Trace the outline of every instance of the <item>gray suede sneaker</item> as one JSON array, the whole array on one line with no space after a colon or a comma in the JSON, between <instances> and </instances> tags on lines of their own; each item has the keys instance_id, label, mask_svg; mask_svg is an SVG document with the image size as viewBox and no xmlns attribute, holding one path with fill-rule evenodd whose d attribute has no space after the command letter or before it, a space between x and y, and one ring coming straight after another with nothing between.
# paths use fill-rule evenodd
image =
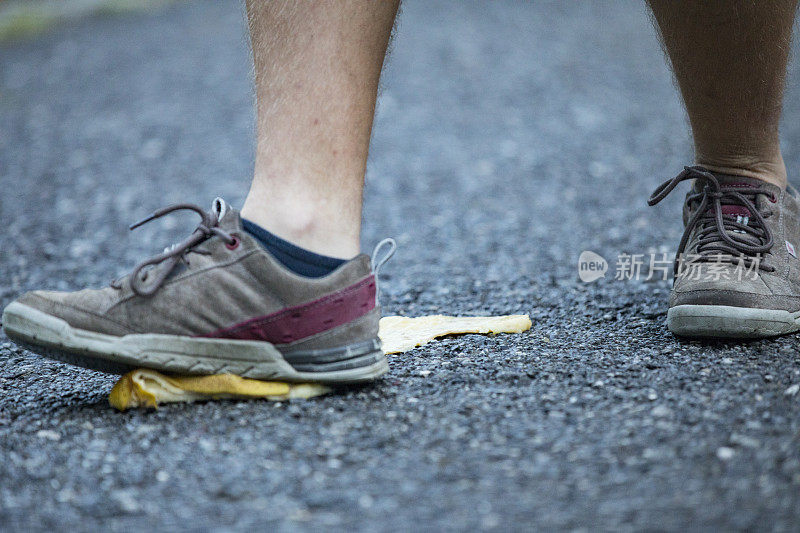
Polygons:
<instances>
[{"instance_id":1,"label":"gray suede sneaker","mask_svg":"<svg viewBox=\"0 0 800 533\"><path fill-rule=\"evenodd\" d=\"M713 173L702 167L686 167L682 173L661 185L653 194L648 203L653 206L668 195L682 180L695 179L694 185L687 195L683 212L685 231L676 255L674 284L669 303L667 325L672 332L680 336L755 338L784 334L800 330L800 264L795 247L800 245L800 209L797 192L790 186L785 190L757 179Z\"/></svg>"},{"instance_id":2,"label":"gray suede sneaker","mask_svg":"<svg viewBox=\"0 0 800 533\"><path fill-rule=\"evenodd\" d=\"M377 284L370 258L362 253L323 278L300 277L284 267L242 229L238 212L218 198L209 212L188 203L162 209L133 227L176 210L189 208L202 216L202 222L189 238L137 266L131 274L102 289L68 293L41 291L27 293L6 307L3 314L3 328L10 339L33 352L95 370L119 374L141 367L177 374L206 374L229 373L260 379L341 383L375 380L389 369L378 336L380 309L376 300Z\"/></svg>"}]
</instances>

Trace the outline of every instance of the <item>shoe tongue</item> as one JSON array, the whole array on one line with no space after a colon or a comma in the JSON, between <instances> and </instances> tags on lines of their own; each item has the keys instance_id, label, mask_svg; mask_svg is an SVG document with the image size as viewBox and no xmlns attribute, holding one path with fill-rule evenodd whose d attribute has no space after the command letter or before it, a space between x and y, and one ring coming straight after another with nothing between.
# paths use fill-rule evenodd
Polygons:
<instances>
[{"instance_id":1,"label":"shoe tongue","mask_svg":"<svg viewBox=\"0 0 800 533\"><path fill-rule=\"evenodd\" d=\"M749 177L716 173L712 173L717 179L722 189L733 187L740 187L744 188L749 187L761 189L768 193L780 194L780 188L777 186L759 179ZM696 179L693 188L697 192L701 191L707 182L705 179Z\"/></svg>"},{"instance_id":2,"label":"shoe tongue","mask_svg":"<svg viewBox=\"0 0 800 533\"><path fill-rule=\"evenodd\" d=\"M780 189L776 186L755 178L746 177L742 176L713 173L717 179L723 192L727 188L734 188L745 189L739 192L746 192L747 188L759 189L776 196L780 193ZM722 198L721 205L722 214L735 218L741 217L745 217L749 218L752 214L748 208L735 202L730 198ZM696 192L700 192L706 184L706 180L702 179L696 179L693 188ZM748 222L740 220L744 224ZM754 199L749 199L755 203ZM710 207L708 212L712 212Z\"/></svg>"}]
</instances>

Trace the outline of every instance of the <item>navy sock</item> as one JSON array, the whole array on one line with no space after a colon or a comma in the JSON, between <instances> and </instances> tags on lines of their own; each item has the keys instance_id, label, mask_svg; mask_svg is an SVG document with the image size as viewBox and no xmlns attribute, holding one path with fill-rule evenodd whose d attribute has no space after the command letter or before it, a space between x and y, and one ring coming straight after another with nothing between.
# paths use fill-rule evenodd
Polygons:
<instances>
[{"instance_id":1,"label":"navy sock","mask_svg":"<svg viewBox=\"0 0 800 533\"><path fill-rule=\"evenodd\" d=\"M342 259L320 255L295 245L273 234L255 223L243 218L242 223L243 229L255 239L282 264L297 274L308 277L321 277L330 273L346 261Z\"/></svg>"}]
</instances>

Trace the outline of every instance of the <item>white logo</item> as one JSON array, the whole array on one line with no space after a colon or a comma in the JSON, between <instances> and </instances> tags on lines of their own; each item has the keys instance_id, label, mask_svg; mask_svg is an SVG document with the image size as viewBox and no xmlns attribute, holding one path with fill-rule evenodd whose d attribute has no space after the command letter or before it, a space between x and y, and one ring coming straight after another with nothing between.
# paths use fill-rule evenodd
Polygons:
<instances>
[{"instance_id":1,"label":"white logo","mask_svg":"<svg viewBox=\"0 0 800 533\"><path fill-rule=\"evenodd\" d=\"M578 262L578 271L579 277L584 283L592 282L604 276L608 269L608 262L601 256L591 251L583 251L580 255Z\"/></svg>"},{"instance_id":2,"label":"white logo","mask_svg":"<svg viewBox=\"0 0 800 533\"><path fill-rule=\"evenodd\" d=\"M788 252L792 257L797 258L796 252L794 247L789 241L785 241L786 247Z\"/></svg>"}]
</instances>

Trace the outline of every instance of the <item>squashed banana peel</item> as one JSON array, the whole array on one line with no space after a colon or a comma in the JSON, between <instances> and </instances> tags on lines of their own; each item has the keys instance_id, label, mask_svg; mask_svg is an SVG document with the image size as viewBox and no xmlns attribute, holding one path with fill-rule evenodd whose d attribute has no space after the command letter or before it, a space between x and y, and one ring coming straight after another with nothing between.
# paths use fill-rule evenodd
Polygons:
<instances>
[{"instance_id":1,"label":"squashed banana peel","mask_svg":"<svg viewBox=\"0 0 800 533\"><path fill-rule=\"evenodd\" d=\"M181 377L167 376L153 370L145 369L138 369L122 376L111 390L108 400L112 406L121 411L131 408L140 407L156 408L160 403L186 402L220 399L249 399L258 398L272 400L305 399L325 394L332 389L324 385L309 383L300 384L279 382L271 382L245 378L230 374L223 374L204 376L187 376Z\"/></svg>"},{"instance_id":2,"label":"squashed banana peel","mask_svg":"<svg viewBox=\"0 0 800 533\"><path fill-rule=\"evenodd\" d=\"M167 376L150 369L138 369L122 376L114 386L109 396L110 405L121 411L138 407L155 408L162 403L185 402L221 399L265 399L270 400L305 399L329 393L331 389L325 385L310 383L292 383L263 381L226 374L203 376ZM386 354L405 352L442 336L469 333L487 334L524 332L532 326L528 315L514 315L487 317L456 317L439 315L414 318L395 316L381 318L379 333Z\"/></svg>"},{"instance_id":3,"label":"squashed banana peel","mask_svg":"<svg viewBox=\"0 0 800 533\"><path fill-rule=\"evenodd\" d=\"M480 334L519 333L529 330L532 324L528 315L487 316L483 317L457 317L441 315L434 315L414 318L399 316L391 316L382 318L380 322L380 335L384 353L388 354L404 352L425 344L437 338L449 335L473 333Z\"/></svg>"}]
</instances>

